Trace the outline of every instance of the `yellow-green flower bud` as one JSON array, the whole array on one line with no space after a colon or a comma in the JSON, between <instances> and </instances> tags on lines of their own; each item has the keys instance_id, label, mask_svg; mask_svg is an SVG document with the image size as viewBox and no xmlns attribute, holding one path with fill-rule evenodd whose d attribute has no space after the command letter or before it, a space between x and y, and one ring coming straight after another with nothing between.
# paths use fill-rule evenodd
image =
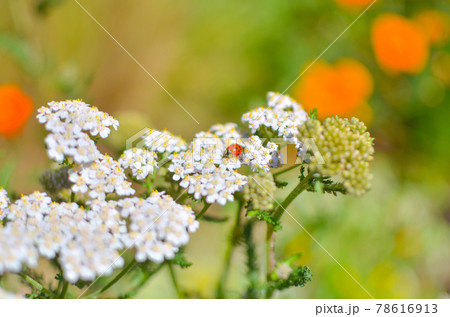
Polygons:
<instances>
[{"instance_id":1,"label":"yellow-green flower bud","mask_svg":"<svg viewBox=\"0 0 450 317\"><path fill-rule=\"evenodd\" d=\"M277 188L273 178L273 174L266 172L262 172L260 173L256 173L249 176L248 183L244 188L243 193L244 199L249 202L252 210L269 211L273 209L273 199L275 192Z\"/></svg>"},{"instance_id":2,"label":"yellow-green flower bud","mask_svg":"<svg viewBox=\"0 0 450 317\"><path fill-rule=\"evenodd\" d=\"M343 186L348 193L357 196L363 195L369 189L372 176L369 171L369 164L373 159L374 148L373 141L364 123L355 118L348 119L332 117L326 118L323 123L317 120L307 120L299 129L299 140L308 148L313 152L312 156L305 161L308 165L310 172L317 172L324 176L336 176L343 179Z\"/></svg>"}]
</instances>

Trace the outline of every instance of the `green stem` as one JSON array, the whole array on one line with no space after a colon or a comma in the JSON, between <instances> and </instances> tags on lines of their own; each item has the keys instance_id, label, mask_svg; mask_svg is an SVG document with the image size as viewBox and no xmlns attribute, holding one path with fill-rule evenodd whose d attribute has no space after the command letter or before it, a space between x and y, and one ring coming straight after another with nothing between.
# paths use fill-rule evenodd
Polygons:
<instances>
[{"instance_id":1,"label":"green stem","mask_svg":"<svg viewBox=\"0 0 450 317\"><path fill-rule=\"evenodd\" d=\"M247 272L248 284L246 293L244 298L253 299L260 298L259 285L259 270L257 265L258 261L256 251L256 246L253 240L253 232L254 220L252 219L246 223L244 227L243 236L246 248L247 262Z\"/></svg>"},{"instance_id":2,"label":"green stem","mask_svg":"<svg viewBox=\"0 0 450 317\"><path fill-rule=\"evenodd\" d=\"M275 211L273 214L274 221L279 221L287 207L293 202L295 198L301 194L304 190L308 188L313 177L313 173L310 173L300 181L298 185L293 189ZM267 285L270 281L275 262L274 241L274 229L273 225L267 224L266 245L266 263L267 267L266 276L266 281ZM274 290L267 290L266 298L271 298Z\"/></svg>"},{"instance_id":3,"label":"green stem","mask_svg":"<svg viewBox=\"0 0 450 317\"><path fill-rule=\"evenodd\" d=\"M150 196L151 193L153 189L153 187L155 176L155 171L149 176L151 177L147 178L145 183L144 184L146 188L147 192L147 197Z\"/></svg>"},{"instance_id":4,"label":"green stem","mask_svg":"<svg viewBox=\"0 0 450 317\"><path fill-rule=\"evenodd\" d=\"M165 165L165 164L171 160L171 157L169 156L164 158L158 162L158 168L160 168Z\"/></svg>"},{"instance_id":5,"label":"green stem","mask_svg":"<svg viewBox=\"0 0 450 317\"><path fill-rule=\"evenodd\" d=\"M172 263L169 262L168 265L169 270L172 282L176 291L178 298L180 299L184 298L184 295L179 286L177 281L175 273L173 267Z\"/></svg>"},{"instance_id":6,"label":"green stem","mask_svg":"<svg viewBox=\"0 0 450 317\"><path fill-rule=\"evenodd\" d=\"M202 210L196 215L196 219L199 220L208 209L210 208L211 204L205 203L205 204Z\"/></svg>"},{"instance_id":7,"label":"green stem","mask_svg":"<svg viewBox=\"0 0 450 317\"><path fill-rule=\"evenodd\" d=\"M273 225L267 224L266 243L266 268L267 266L266 275L266 282L268 285L271 280L272 272L274 268L275 264L275 256L274 243L275 233L273 229ZM265 294L265 298L271 298L273 293L274 292L268 289Z\"/></svg>"},{"instance_id":8,"label":"green stem","mask_svg":"<svg viewBox=\"0 0 450 317\"><path fill-rule=\"evenodd\" d=\"M130 293L129 291L129 298L134 298L140 290L154 274L158 272L164 265L164 263L159 265L155 268L155 269L149 272L147 271L145 271L145 275L143 279L139 282L137 286L136 285Z\"/></svg>"},{"instance_id":9,"label":"green stem","mask_svg":"<svg viewBox=\"0 0 450 317\"><path fill-rule=\"evenodd\" d=\"M90 295L89 297L94 298L95 298L110 288L115 284L129 272L136 263L136 261L134 258L117 276L106 285L98 291Z\"/></svg>"},{"instance_id":10,"label":"green stem","mask_svg":"<svg viewBox=\"0 0 450 317\"><path fill-rule=\"evenodd\" d=\"M64 279L61 277L62 278L58 281L57 290L56 288L56 293L58 293L59 295L61 288L61 287L63 283Z\"/></svg>"},{"instance_id":11,"label":"green stem","mask_svg":"<svg viewBox=\"0 0 450 317\"><path fill-rule=\"evenodd\" d=\"M224 288L228 275L230 267L233 250L238 241L240 223L241 219L241 214L240 216L242 205L243 205L241 201L239 201L236 216L235 223L232 230L228 243L227 249L225 255L225 265L220 279L217 286L216 293L216 298L224 298Z\"/></svg>"},{"instance_id":12,"label":"green stem","mask_svg":"<svg viewBox=\"0 0 450 317\"><path fill-rule=\"evenodd\" d=\"M54 296L54 293L52 292L48 289L43 286L38 282L28 275L22 272L17 274L21 277L31 285L40 291L41 291L52 297Z\"/></svg>"},{"instance_id":13,"label":"green stem","mask_svg":"<svg viewBox=\"0 0 450 317\"><path fill-rule=\"evenodd\" d=\"M59 296L57 297L60 299L65 299L67 294L69 283L65 280L64 280L62 285L63 285L62 291L61 292Z\"/></svg>"},{"instance_id":14,"label":"green stem","mask_svg":"<svg viewBox=\"0 0 450 317\"><path fill-rule=\"evenodd\" d=\"M267 130L267 129L264 125L262 131L266 139L264 140L263 145L264 146L266 146L268 142L269 142L271 138L268 131Z\"/></svg>"},{"instance_id":15,"label":"green stem","mask_svg":"<svg viewBox=\"0 0 450 317\"><path fill-rule=\"evenodd\" d=\"M294 169L301 165L299 164L295 164L291 166L275 173L274 172L273 176L276 177L287 172L292 170L293 169Z\"/></svg>"},{"instance_id":16,"label":"green stem","mask_svg":"<svg viewBox=\"0 0 450 317\"><path fill-rule=\"evenodd\" d=\"M302 179L299 183L289 194L276 210L273 215L274 220L278 221L281 217L288 206L292 203L295 198L299 195L306 189L307 189L310 184L310 182L313 178L313 174L311 173L306 176L306 177Z\"/></svg>"}]
</instances>

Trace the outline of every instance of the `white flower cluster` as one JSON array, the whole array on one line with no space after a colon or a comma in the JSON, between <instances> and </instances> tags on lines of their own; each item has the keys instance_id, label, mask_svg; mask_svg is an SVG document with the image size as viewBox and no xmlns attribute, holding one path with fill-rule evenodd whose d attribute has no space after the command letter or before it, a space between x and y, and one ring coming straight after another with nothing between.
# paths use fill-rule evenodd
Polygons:
<instances>
[{"instance_id":1,"label":"white flower cluster","mask_svg":"<svg viewBox=\"0 0 450 317\"><path fill-rule=\"evenodd\" d=\"M185 141L180 137L176 136L171 133L167 131L161 131L149 129L143 137L146 146L150 151L164 153L168 153L179 152L183 151L187 149L187 145Z\"/></svg>"},{"instance_id":2,"label":"white flower cluster","mask_svg":"<svg viewBox=\"0 0 450 317\"><path fill-rule=\"evenodd\" d=\"M196 200L204 196L207 203L218 203L223 205L228 201L233 201L235 192L242 190L247 181L247 177L236 172L243 164L249 166L255 171L263 170L267 171L272 167L277 167L281 160L281 155L276 144L269 142L264 146L262 141L257 135L246 138L239 132L236 124L231 123L213 125L208 132L197 133L188 151L174 154L168 170L173 173L173 180L180 181L180 186L188 189L188 193L193 195ZM227 150L230 145L236 145L243 149L239 156L227 155Z\"/></svg>"},{"instance_id":3,"label":"white flower cluster","mask_svg":"<svg viewBox=\"0 0 450 317\"><path fill-rule=\"evenodd\" d=\"M255 173L260 170L268 171L272 168L280 167L281 159L281 154L278 149L278 147L275 143L269 142L264 146L261 139L255 135L244 141L244 148L242 160L242 164L249 165Z\"/></svg>"},{"instance_id":4,"label":"white flower cluster","mask_svg":"<svg viewBox=\"0 0 450 317\"><path fill-rule=\"evenodd\" d=\"M269 91L267 98L268 102L268 108L261 107L250 111L242 116L242 122L247 123L253 134L261 127L270 128L286 141L294 143L298 149L301 147L301 143L297 140L298 132L298 128L308 119L308 115L298 103L290 97Z\"/></svg>"},{"instance_id":5,"label":"white flower cluster","mask_svg":"<svg viewBox=\"0 0 450 317\"><path fill-rule=\"evenodd\" d=\"M8 197L7 196L7 192L1 186L0 189L0 221L1 221L3 213L3 210L7 208L10 202Z\"/></svg>"},{"instance_id":6,"label":"white flower cluster","mask_svg":"<svg viewBox=\"0 0 450 317\"><path fill-rule=\"evenodd\" d=\"M96 276L102 275L103 276L111 275L116 268L121 268L124 264L124 260L120 255L118 247L117 249L118 242L111 233L107 231L101 226L83 221L77 225L76 232L70 242L63 246L58 260L62 267L64 278L71 283L75 283L80 279L86 281L90 281L95 280Z\"/></svg>"},{"instance_id":7,"label":"white flower cluster","mask_svg":"<svg viewBox=\"0 0 450 317\"><path fill-rule=\"evenodd\" d=\"M100 154L94 142L89 136L98 136L105 139L110 133L111 128L117 129L119 122L104 112L100 111L95 107L90 106L81 101L73 100L59 102L51 102L46 106L39 108L37 118L41 124L45 124L45 128L51 132L45 140L48 150L48 156L58 162L63 162L65 157L72 157L75 163L88 163L94 161Z\"/></svg>"},{"instance_id":8,"label":"white flower cluster","mask_svg":"<svg viewBox=\"0 0 450 317\"><path fill-rule=\"evenodd\" d=\"M193 156L194 162L201 165L207 163L207 169L213 163L230 170L240 168L242 164L248 165L254 170L262 169L263 170L268 170L272 167L275 167L280 159L280 155L278 147L275 143L269 142L264 146L262 140L256 135L246 138L237 130L237 125L233 123L219 124L212 126L208 132L201 132L196 134L194 140L191 145L193 152ZM229 146L237 144L243 149L242 154L237 157L233 157L233 155L227 157L226 153Z\"/></svg>"},{"instance_id":9,"label":"white flower cluster","mask_svg":"<svg viewBox=\"0 0 450 317\"><path fill-rule=\"evenodd\" d=\"M154 192L151 196L146 199L132 198L124 199L118 202L118 206L121 211L121 215L130 219L129 229L129 233L124 241L127 248L135 247L136 251L135 259L139 262L143 262L147 260L158 263L162 263L166 259L172 259L178 251L180 247L188 243L189 239L189 233L195 232L200 224L195 219L194 211L189 207L178 204L169 196L162 193Z\"/></svg>"},{"instance_id":10,"label":"white flower cluster","mask_svg":"<svg viewBox=\"0 0 450 317\"><path fill-rule=\"evenodd\" d=\"M99 155L98 159L90 164L85 164L71 170L69 174L69 180L74 184L72 187L72 191L78 193L85 193L89 192L90 197L93 198L105 199L106 194L115 192L118 196L126 196L134 194L135 190L131 187L131 183L126 180L126 176L123 169L120 164L111 157L107 155Z\"/></svg>"},{"instance_id":11,"label":"white flower cluster","mask_svg":"<svg viewBox=\"0 0 450 317\"><path fill-rule=\"evenodd\" d=\"M157 155L154 151L149 151L146 149L136 148L132 148L124 152L119 160L120 165L125 169L129 168L131 170L132 174L137 180L141 180L145 179L148 175L153 173L158 167L157 159Z\"/></svg>"},{"instance_id":12,"label":"white flower cluster","mask_svg":"<svg viewBox=\"0 0 450 317\"><path fill-rule=\"evenodd\" d=\"M227 139L239 139L243 137L241 133L239 132L237 124L233 123L226 123L224 124L218 124L211 126L211 127L209 131L216 137Z\"/></svg>"},{"instance_id":13,"label":"white flower cluster","mask_svg":"<svg viewBox=\"0 0 450 317\"><path fill-rule=\"evenodd\" d=\"M111 274L114 268L123 266L123 260L117 251L123 246L116 233L109 229L107 219L100 213L88 213L75 203L55 203L44 193L36 192L18 200L7 209L8 222L0 231L0 274L5 271L12 272L20 272L23 264L33 267L37 265L39 255L51 259L59 255L58 261L61 265L65 279L73 283L79 280L93 280L99 274Z\"/></svg>"},{"instance_id":14,"label":"white flower cluster","mask_svg":"<svg viewBox=\"0 0 450 317\"><path fill-rule=\"evenodd\" d=\"M112 200L108 201L97 199L86 202L90 209L86 211L86 217L90 222L94 222L98 225L104 226L104 228L108 229L113 235L115 241L113 246L119 248L122 246L122 242L127 233L127 224L125 219L121 218L121 214L117 207L118 205L117 201Z\"/></svg>"},{"instance_id":15,"label":"white flower cluster","mask_svg":"<svg viewBox=\"0 0 450 317\"><path fill-rule=\"evenodd\" d=\"M20 272L24 264L30 267L36 266L39 256L58 260L66 280L72 283L82 280L94 280L96 276L111 274L115 268L123 266L124 260L118 252L126 248L136 248L136 259L141 262L148 260L160 263L167 259L173 258L178 250L189 241L189 233L195 232L199 225L191 208L177 204L170 196L155 192L146 200L135 197L118 200L106 200L107 193L115 193L120 196L133 195L135 191L127 180L123 168L130 168L136 179L143 179L157 167L157 153L144 149L133 149L125 152L119 162L106 155L101 155L90 136L107 137L111 127L116 128L118 124L112 117L79 101L53 102L39 110L39 121L46 124L46 128L51 132L47 138L50 156L61 163L68 156L73 158L75 165L69 172L69 179L72 183L72 192L87 194L85 204L86 210L75 203L56 203L45 193L35 192L10 204L6 191L0 188L0 222L6 218L5 226L0 227L0 275L6 272ZM158 132L163 141L155 146L155 151L170 152L186 149L186 144L180 139L167 132Z\"/></svg>"},{"instance_id":16,"label":"white flower cluster","mask_svg":"<svg viewBox=\"0 0 450 317\"><path fill-rule=\"evenodd\" d=\"M197 133L194 140L191 144L189 150L178 154L174 154L168 170L173 173L173 180L180 181L180 186L188 189L188 193L194 195L194 199L200 199L203 195L208 203L218 203L223 205L228 201L234 201L234 192L242 190L247 181L247 177L236 172L235 169L240 167L241 163L237 158L228 158L224 157L228 144L242 143L241 136L237 131L236 125L232 124L214 125L210 131Z\"/></svg>"},{"instance_id":17,"label":"white flower cluster","mask_svg":"<svg viewBox=\"0 0 450 317\"><path fill-rule=\"evenodd\" d=\"M201 173L185 176L180 183L180 186L188 189L188 193L193 194L195 199L200 199L203 195L207 203L211 204L216 202L221 205L225 205L229 201L235 200L233 194L238 191L241 191L243 187L248 181L247 177L236 172L216 167L212 172L205 171Z\"/></svg>"},{"instance_id":18,"label":"white flower cluster","mask_svg":"<svg viewBox=\"0 0 450 317\"><path fill-rule=\"evenodd\" d=\"M170 196L155 192L146 200L134 197L116 201L94 200L88 201L89 210L85 210L75 203L55 203L44 193L36 192L18 200L4 210L8 221L0 231L0 274L7 272L20 272L24 263L30 267L36 267L39 256L53 259L57 257L63 271L64 278L73 284L80 279L85 281L94 280L96 276L112 274L113 270L123 266L124 261L119 252L125 248L136 248L136 260L142 262L148 259L158 263L173 258L178 249L189 241L189 233L195 232L199 225L191 208L177 204Z\"/></svg>"},{"instance_id":19,"label":"white flower cluster","mask_svg":"<svg viewBox=\"0 0 450 317\"><path fill-rule=\"evenodd\" d=\"M17 273L21 271L23 264L25 264L30 267L34 267L37 265L38 255L34 245L33 237L31 233L27 231L25 227L22 223L8 222L5 226L0 228L0 275L6 272L10 272Z\"/></svg>"}]
</instances>

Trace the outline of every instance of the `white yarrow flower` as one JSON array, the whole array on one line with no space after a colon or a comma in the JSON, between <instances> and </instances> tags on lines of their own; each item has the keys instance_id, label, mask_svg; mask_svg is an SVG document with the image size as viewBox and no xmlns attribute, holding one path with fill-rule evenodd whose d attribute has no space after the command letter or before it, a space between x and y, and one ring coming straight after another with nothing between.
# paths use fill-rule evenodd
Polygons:
<instances>
[{"instance_id":1,"label":"white yarrow flower","mask_svg":"<svg viewBox=\"0 0 450 317\"><path fill-rule=\"evenodd\" d=\"M3 218L3 212L9 205L10 201L7 195L6 189L5 191L1 186L0 188L0 222Z\"/></svg>"},{"instance_id":2,"label":"white yarrow flower","mask_svg":"<svg viewBox=\"0 0 450 317\"><path fill-rule=\"evenodd\" d=\"M173 198L163 193L154 192L147 199L129 198L118 201L118 205L123 217L129 217L129 230L128 234L123 236L124 243L128 248L133 247L137 250L135 257L138 262L143 262L147 260L158 263L162 263L166 259L172 259L178 251L180 247L188 243L189 239L189 233L193 233L197 230L199 223L195 220L195 216L193 211L190 207L181 205L176 203Z\"/></svg>"},{"instance_id":3,"label":"white yarrow flower","mask_svg":"<svg viewBox=\"0 0 450 317\"><path fill-rule=\"evenodd\" d=\"M115 202L93 201L89 202L90 210L85 211L75 203L53 203L45 193L35 192L16 201L4 211L9 220L4 227L0 229L0 275L4 272L20 272L24 264L30 267L37 266L38 255L51 259L57 258L63 270L63 275L69 282L74 283L80 279L90 281L102 274L106 275L111 274L113 269L122 266L124 262L118 251L123 249L122 236L126 231L126 222L121 217Z\"/></svg>"},{"instance_id":4,"label":"white yarrow flower","mask_svg":"<svg viewBox=\"0 0 450 317\"><path fill-rule=\"evenodd\" d=\"M153 173L158 167L157 158L157 154L154 152L139 148L132 148L124 152L119 160L120 165L125 169L129 168L131 170L132 174L137 180L141 180L145 179L148 175Z\"/></svg>"},{"instance_id":5,"label":"white yarrow flower","mask_svg":"<svg viewBox=\"0 0 450 317\"><path fill-rule=\"evenodd\" d=\"M145 145L150 151L164 153L169 153L180 152L186 150L187 148L186 142L181 138L167 131L161 131L149 129L143 137L144 141L145 141Z\"/></svg>"},{"instance_id":6,"label":"white yarrow flower","mask_svg":"<svg viewBox=\"0 0 450 317\"><path fill-rule=\"evenodd\" d=\"M39 108L37 117L40 123L45 124L45 128L51 133L44 139L48 149L47 151L50 158L58 162L63 162L65 157L72 157L76 164L89 163L95 160L100 154L94 142L89 136L98 136L105 139L110 133L111 128L117 129L119 122L104 112L100 111L96 108L77 100L68 100L60 102L51 102L46 106Z\"/></svg>"},{"instance_id":7,"label":"white yarrow flower","mask_svg":"<svg viewBox=\"0 0 450 317\"><path fill-rule=\"evenodd\" d=\"M296 138L299 134L298 129L308 118L307 112L293 99L287 96L272 92L269 92L267 96L268 108L261 107L246 113L242 116L242 122L248 124L253 134L262 127L268 128L274 131L278 136L282 137L285 141L292 142L299 148L303 145Z\"/></svg>"},{"instance_id":8,"label":"white yarrow flower","mask_svg":"<svg viewBox=\"0 0 450 317\"><path fill-rule=\"evenodd\" d=\"M114 192L121 196L126 196L134 194L136 192L131 187L131 183L127 181L123 169L118 162L107 155L100 155L98 159L89 165L84 165L71 170L69 174L69 179L73 184L72 191L78 193L84 193L89 192L90 197L96 199L105 199L106 195Z\"/></svg>"}]
</instances>

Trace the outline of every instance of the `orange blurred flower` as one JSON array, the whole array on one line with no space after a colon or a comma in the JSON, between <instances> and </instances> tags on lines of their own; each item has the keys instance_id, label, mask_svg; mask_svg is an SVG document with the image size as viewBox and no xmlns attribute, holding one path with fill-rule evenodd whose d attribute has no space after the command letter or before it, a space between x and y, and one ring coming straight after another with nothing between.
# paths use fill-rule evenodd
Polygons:
<instances>
[{"instance_id":1,"label":"orange blurred flower","mask_svg":"<svg viewBox=\"0 0 450 317\"><path fill-rule=\"evenodd\" d=\"M335 2L343 6L348 7L358 7L358 8L362 7L366 7L375 1L373 0L335 0Z\"/></svg>"},{"instance_id":2,"label":"orange blurred flower","mask_svg":"<svg viewBox=\"0 0 450 317\"><path fill-rule=\"evenodd\" d=\"M6 138L12 138L21 132L26 122L32 113L33 105L32 99L21 90L19 86L12 84L0 85L0 135Z\"/></svg>"},{"instance_id":3,"label":"orange blurred flower","mask_svg":"<svg viewBox=\"0 0 450 317\"><path fill-rule=\"evenodd\" d=\"M332 115L338 115L342 117L348 117L361 112L359 108L370 109L366 102L372 93L373 89L373 79L366 67L356 60L348 58L337 60L334 65L330 65L323 61L319 61L311 66L305 74L301 77L295 93L297 98L308 111L317 108L320 119Z\"/></svg>"},{"instance_id":4,"label":"orange blurred flower","mask_svg":"<svg viewBox=\"0 0 450 317\"><path fill-rule=\"evenodd\" d=\"M402 72L412 74L417 74L423 70L427 61L429 53L429 45L427 37L421 26L416 22L396 14L388 13L380 16L376 19L372 26L372 42L376 58L380 66L389 72L395 73Z\"/></svg>"},{"instance_id":5,"label":"orange blurred flower","mask_svg":"<svg viewBox=\"0 0 450 317\"><path fill-rule=\"evenodd\" d=\"M449 17L443 13L436 10L426 10L428 11L423 11L416 16L416 20L422 27L430 43L436 45L445 43L448 39L450 35Z\"/></svg>"}]
</instances>

